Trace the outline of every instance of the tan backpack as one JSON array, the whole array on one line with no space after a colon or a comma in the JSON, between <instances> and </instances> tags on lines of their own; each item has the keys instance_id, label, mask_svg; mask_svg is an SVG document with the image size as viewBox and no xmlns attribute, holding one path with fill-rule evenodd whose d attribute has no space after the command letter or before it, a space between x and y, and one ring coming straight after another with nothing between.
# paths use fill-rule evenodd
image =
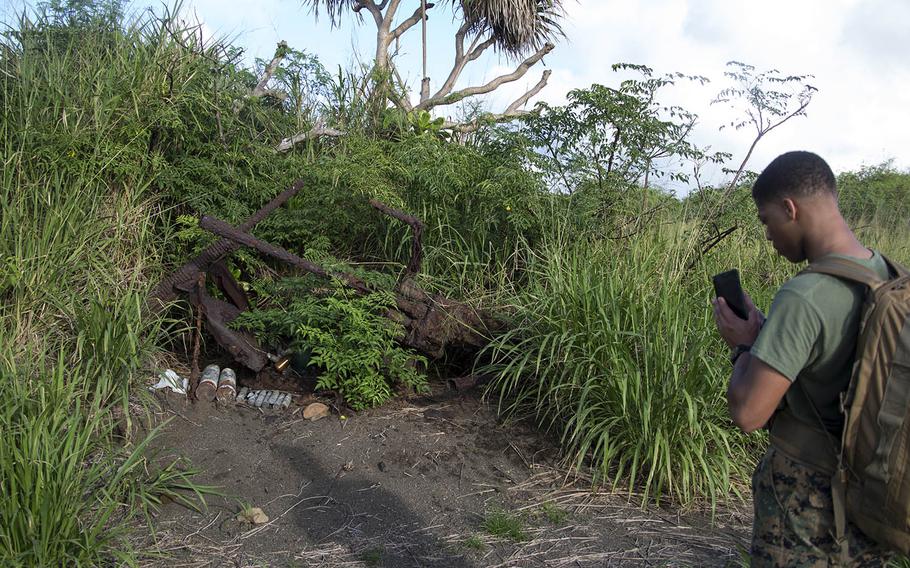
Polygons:
<instances>
[{"instance_id":1,"label":"tan backpack","mask_svg":"<svg viewBox=\"0 0 910 568\"><path fill-rule=\"evenodd\" d=\"M838 465L832 480L837 538L842 552L846 554L845 528L847 519L879 544L910 555L910 270L885 258L892 276L884 282L872 271L859 264L842 258L828 257L810 265L803 272L823 273L867 285L867 291L857 344L857 352L849 388L841 396L841 407L845 414L845 423L840 443Z\"/></svg>"}]
</instances>

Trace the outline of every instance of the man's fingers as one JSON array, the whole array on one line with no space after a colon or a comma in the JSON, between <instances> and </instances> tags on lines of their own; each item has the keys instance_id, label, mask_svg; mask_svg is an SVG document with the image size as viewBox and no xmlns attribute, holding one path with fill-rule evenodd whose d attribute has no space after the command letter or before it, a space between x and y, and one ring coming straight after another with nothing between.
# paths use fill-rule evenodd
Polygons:
<instances>
[{"instance_id":1,"label":"man's fingers","mask_svg":"<svg viewBox=\"0 0 910 568\"><path fill-rule=\"evenodd\" d=\"M732 311L723 297L718 297L716 301L716 307L718 311L722 314L726 315L728 314L732 314Z\"/></svg>"},{"instance_id":2,"label":"man's fingers","mask_svg":"<svg viewBox=\"0 0 910 568\"><path fill-rule=\"evenodd\" d=\"M732 317L736 317L726 302L724 298L718 297L714 305L714 309L715 319L718 324L728 328Z\"/></svg>"},{"instance_id":3,"label":"man's fingers","mask_svg":"<svg viewBox=\"0 0 910 568\"><path fill-rule=\"evenodd\" d=\"M744 292L745 303L748 310L751 311L755 306L753 301L749 294Z\"/></svg>"}]
</instances>

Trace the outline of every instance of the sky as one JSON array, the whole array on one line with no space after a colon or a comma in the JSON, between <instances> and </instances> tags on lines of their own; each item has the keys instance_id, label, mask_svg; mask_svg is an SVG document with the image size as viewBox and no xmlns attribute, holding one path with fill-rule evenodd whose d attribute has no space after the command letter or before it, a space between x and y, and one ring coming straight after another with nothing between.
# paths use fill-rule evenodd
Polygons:
<instances>
[{"instance_id":1,"label":"sky","mask_svg":"<svg viewBox=\"0 0 910 568\"><path fill-rule=\"evenodd\" d=\"M678 104L700 116L692 139L697 144L733 154L732 165L739 165L752 141L755 132L720 127L743 115L744 106L736 110L709 102L730 83L723 75L727 62L735 60L753 65L760 71L775 69L786 75L813 75L807 82L818 89L804 117L796 117L761 140L746 167L758 172L782 151L809 149L823 156L837 173L891 160L902 170L910 167L910 40L905 28L910 20L910 0L563 0L567 15L563 21L564 37L542 63L532 68L523 79L500 89L483 101L488 110L499 111L538 81L544 68L553 70L548 85L534 100L563 104L570 89L589 87L593 82L615 87L623 77L610 70L613 63L624 62L648 65L657 74L678 72L710 78L706 86L690 84L670 86L660 97L661 103ZM184 0L182 8L185 18L200 22L209 37L228 37L245 49L247 58L270 59L279 40L316 55L330 71L372 58L376 30L372 20L347 17L334 29L323 12L317 18L302 2L293 0ZM435 89L451 68L455 24L450 2L438 2L428 18L429 74ZM490 51L466 69L458 86L475 85L512 70L516 64ZM406 82L420 84L420 31L417 25L400 41L397 63ZM402 0L399 20L412 13L419 0ZM163 4L150 0L138 0L132 7L152 6L160 9ZM7 16L22 0L2 0ZM716 171L708 182L721 184L723 175ZM685 194L686 187L667 188Z\"/></svg>"}]
</instances>

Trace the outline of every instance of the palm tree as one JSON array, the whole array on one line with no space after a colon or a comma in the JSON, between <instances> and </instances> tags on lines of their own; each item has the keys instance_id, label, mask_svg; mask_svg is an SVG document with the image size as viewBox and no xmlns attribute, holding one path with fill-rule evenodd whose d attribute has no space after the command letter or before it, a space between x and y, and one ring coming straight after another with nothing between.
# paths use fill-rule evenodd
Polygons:
<instances>
[{"instance_id":1,"label":"palm tree","mask_svg":"<svg viewBox=\"0 0 910 568\"><path fill-rule=\"evenodd\" d=\"M470 25L470 32L475 35L488 35L493 38L495 47L512 56L526 55L540 48L548 42L557 39L563 35L559 21L564 15L561 0L460 0L458 3L465 22Z\"/></svg>"},{"instance_id":2,"label":"palm tree","mask_svg":"<svg viewBox=\"0 0 910 568\"><path fill-rule=\"evenodd\" d=\"M405 98L392 102L407 110L428 110L438 106L452 104L467 97L488 93L505 83L518 80L535 64L555 47L552 42L563 36L560 21L564 14L562 0L440 0L451 5L456 16L460 18L462 23L455 35L455 58L451 72L440 88L431 97L427 89L422 95L420 103L413 107ZM351 13L361 20L366 16L371 16L377 27L377 39L374 65L398 75L390 58L390 46L417 23L425 22L426 14L435 5L424 0L416 2L414 13L393 28L392 24L403 0L303 0L303 4L311 9L318 19L320 11L324 10L333 26L338 25L346 14ZM469 87L453 92L454 86L467 64L475 60L491 46L511 59L518 60L523 57L513 72L496 78L484 85ZM538 84L513 103L504 113L493 115L493 119L507 119L522 113L517 109L544 87L550 74L547 70Z\"/></svg>"}]
</instances>

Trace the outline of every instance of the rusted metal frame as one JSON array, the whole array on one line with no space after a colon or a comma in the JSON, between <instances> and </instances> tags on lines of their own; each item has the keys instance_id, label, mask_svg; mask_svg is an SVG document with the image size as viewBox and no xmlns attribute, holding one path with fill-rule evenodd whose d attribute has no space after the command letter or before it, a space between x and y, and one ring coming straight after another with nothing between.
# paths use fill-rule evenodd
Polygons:
<instances>
[{"instance_id":1,"label":"rusted metal frame","mask_svg":"<svg viewBox=\"0 0 910 568\"><path fill-rule=\"evenodd\" d=\"M256 339L249 333L232 329L228 325L243 311L236 306L210 296L204 286L196 285L188 295L189 300L197 310L201 310L206 322L206 327L218 343L238 362L254 371L260 371L268 362L267 353L262 348Z\"/></svg>"},{"instance_id":2,"label":"rusted metal frame","mask_svg":"<svg viewBox=\"0 0 910 568\"><path fill-rule=\"evenodd\" d=\"M323 268L282 248L261 240L219 219L204 215L199 222L199 227L223 238L232 241L238 245L247 246L256 250L261 253L321 277L339 279L346 285L364 294L372 292L371 288L355 276L346 273L336 272L328 272Z\"/></svg>"},{"instance_id":3,"label":"rusted metal frame","mask_svg":"<svg viewBox=\"0 0 910 568\"><path fill-rule=\"evenodd\" d=\"M242 311L249 310L250 306L249 300L245 292L229 270L224 260L220 260L212 264L207 273L214 283L230 301Z\"/></svg>"},{"instance_id":4,"label":"rusted metal frame","mask_svg":"<svg viewBox=\"0 0 910 568\"><path fill-rule=\"evenodd\" d=\"M471 329L467 322L480 323L476 315L460 304L439 296L431 296L408 280L400 282L396 292L396 309L390 310L387 317L401 324L405 329L404 344L418 349L435 358L441 357L447 344L454 340L470 345L477 345L483 342L482 336ZM356 277L346 273L330 273L320 266L241 231L227 223L216 218L205 216L199 222L200 228L254 249L264 254L316 275L328 278L335 277L358 292L366 294L373 290Z\"/></svg>"},{"instance_id":5,"label":"rusted metal frame","mask_svg":"<svg viewBox=\"0 0 910 568\"><path fill-rule=\"evenodd\" d=\"M402 325L405 333L401 343L419 350L434 358L441 357L450 343L479 347L488 341L482 330L489 330L486 317L465 305L436 294L431 295L414 284L413 279L405 278L396 285L396 308L390 309L386 316ZM338 278L343 284L365 295L375 290L351 274L340 272L331 272L282 248L263 241L232 225L216 218L205 216L199 222L200 227L233 243L235 247L246 246L308 272L326 278ZM265 352L251 344L245 348L224 334L230 333L238 334L221 323L217 318L208 324L221 345L226 347L236 358L252 369L261 360L245 361L240 358ZM221 302L230 313L224 313L221 321L230 322L240 312L234 306ZM414 221L410 216L386 207L397 218L404 217L403 222ZM208 303L220 301L208 298L206 304L206 313L216 312ZM418 220L411 227L423 227ZM411 266L419 268L419 255L416 262Z\"/></svg>"},{"instance_id":6,"label":"rusted metal frame","mask_svg":"<svg viewBox=\"0 0 910 568\"><path fill-rule=\"evenodd\" d=\"M155 313L177 298L178 292L189 292L194 288L196 279L200 272L207 272L212 264L232 253L241 246L237 243L228 239L221 239L207 248L195 258L186 263L163 279L149 295L149 308ZM242 231L249 231L300 191L304 184L303 180L297 180L292 186L274 198L240 225L238 229Z\"/></svg>"},{"instance_id":7,"label":"rusted metal frame","mask_svg":"<svg viewBox=\"0 0 910 568\"><path fill-rule=\"evenodd\" d=\"M375 199L370 199L369 204L377 210L410 226L412 230L412 236L411 257L408 263L405 274L402 276L402 280L406 279L416 274L420 271L422 263L422 236L425 226L423 222L416 217L399 210L391 207Z\"/></svg>"}]
</instances>

